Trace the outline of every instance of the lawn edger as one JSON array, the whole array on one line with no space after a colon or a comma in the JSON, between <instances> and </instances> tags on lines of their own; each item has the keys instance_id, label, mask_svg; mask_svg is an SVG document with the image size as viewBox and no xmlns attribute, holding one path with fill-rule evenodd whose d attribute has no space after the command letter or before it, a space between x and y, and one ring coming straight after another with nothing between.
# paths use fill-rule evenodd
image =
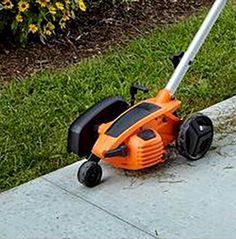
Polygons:
<instances>
[{"instance_id":1,"label":"lawn edger","mask_svg":"<svg viewBox=\"0 0 236 239\"><path fill-rule=\"evenodd\" d=\"M140 170L164 162L166 149L171 144L175 143L180 154L190 160L197 160L203 157L207 152L212 144L213 136L213 125L210 118L200 113L196 113L183 121L177 116L177 112L180 107L181 103L174 95L181 81L184 77L219 16L226 4L227 0L216 0L198 32L186 52L172 58L175 70L165 89L160 90L156 97L135 103L135 96L138 91L149 92L146 87L138 85L132 85L130 89L131 99L130 105L122 97L111 97L104 100L92 107L74 121L69 128L68 139L68 151L76 154L80 157L87 157L87 160L80 167L78 171L78 178L79 182L89 187L97 186L100 183L102 175L102 169L99 163L101 159L117 168L132 170Z\"/></svg>"}]
</instances>

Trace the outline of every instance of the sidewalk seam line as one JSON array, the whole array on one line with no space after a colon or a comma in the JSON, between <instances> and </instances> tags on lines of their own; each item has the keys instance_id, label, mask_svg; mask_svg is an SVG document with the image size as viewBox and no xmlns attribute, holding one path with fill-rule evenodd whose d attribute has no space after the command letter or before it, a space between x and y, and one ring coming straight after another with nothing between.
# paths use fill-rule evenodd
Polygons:
<instances>
[{"instance_id":1,"label":"sidewalk seam line","mask_svg":"<svg viewBox=\"0 0 236 239\"><path fill-rule=\"evenodd\" d=\"M70 194L73 196L78 198L91 205L104 212L128 225L140 231L141 231L146 234L156 239L157 237L153 234L149 232L146 231L138 226L137 226L130 222L113 213L102 207L86 199L81 196L77 195L77 194L70 191L61 186L54 182L48 179L43 176L41 178L49 183Z\"/></svg>"}]
</instances>

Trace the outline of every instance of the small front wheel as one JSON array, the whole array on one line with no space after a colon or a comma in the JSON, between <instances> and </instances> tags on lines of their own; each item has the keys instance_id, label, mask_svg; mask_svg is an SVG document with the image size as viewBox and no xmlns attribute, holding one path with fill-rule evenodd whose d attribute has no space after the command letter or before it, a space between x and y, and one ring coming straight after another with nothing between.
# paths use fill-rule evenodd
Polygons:
<instances>
[{"instance_id":1,"label":"small front wheel","mask_svg":"<svg viewBox=\"0 0 236 239\"><path fill-rule=\"evenodd\" d=\"M77 178L78 176L78 181L82 184L88 187L93 187L99 184L101 180L102 174L102 169L100 165L96 162L92 161L85 161L80 167L78 171Z\"/></svg>"}]
</instances>

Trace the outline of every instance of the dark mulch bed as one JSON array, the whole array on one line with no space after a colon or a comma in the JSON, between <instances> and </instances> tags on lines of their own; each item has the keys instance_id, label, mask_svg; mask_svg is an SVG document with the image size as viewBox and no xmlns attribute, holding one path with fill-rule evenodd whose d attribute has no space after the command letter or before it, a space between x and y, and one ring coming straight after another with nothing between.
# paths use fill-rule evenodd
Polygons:
<instances>
[{"instance_id":1,"label":"dark mulch bed","mask_svg":"<svg viewBox=\"0 0 236 239\"><path fill-rule=\"evenodd\" d=\"M130 5L113 5L111 0L105 0L103 1L95 1L92 7L74 23L70 27L70 29L64 37L60 36L52 40L46 45L39 43L30 43L27 47L21 48L0 42L0 85L3 85L15 76L19 79L25 76L33 74L44 69L60 68L77 62L84 58L93 56L102 52L112 46L123 43L132 37L138 36L143 34L147 34L153 27L172 23L198 11L201 7L210 4L213 0L141 0Z\"/></svg>"}]
</instances>

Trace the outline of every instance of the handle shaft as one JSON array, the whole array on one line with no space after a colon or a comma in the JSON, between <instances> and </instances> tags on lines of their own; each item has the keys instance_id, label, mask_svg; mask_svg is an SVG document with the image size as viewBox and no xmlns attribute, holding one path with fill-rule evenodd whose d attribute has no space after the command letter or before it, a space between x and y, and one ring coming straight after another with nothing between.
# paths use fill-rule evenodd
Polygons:
<instances>
[{"instance_id":1,"label":"handle shaft","mask_svg":"<svg viewBox=\"0 0 236 239\"><path fill-rule=\"evenodd\" d=\"M191 64L195 58L200 49L204 43L211 30L214 25L220 14L223 10L227 2L227 0L216 0L200 28L189 47L172 76L167 85L166 88L168 90L173 94L175 93L178 87L188 70Z\"/></svg>"}]
</instances>

